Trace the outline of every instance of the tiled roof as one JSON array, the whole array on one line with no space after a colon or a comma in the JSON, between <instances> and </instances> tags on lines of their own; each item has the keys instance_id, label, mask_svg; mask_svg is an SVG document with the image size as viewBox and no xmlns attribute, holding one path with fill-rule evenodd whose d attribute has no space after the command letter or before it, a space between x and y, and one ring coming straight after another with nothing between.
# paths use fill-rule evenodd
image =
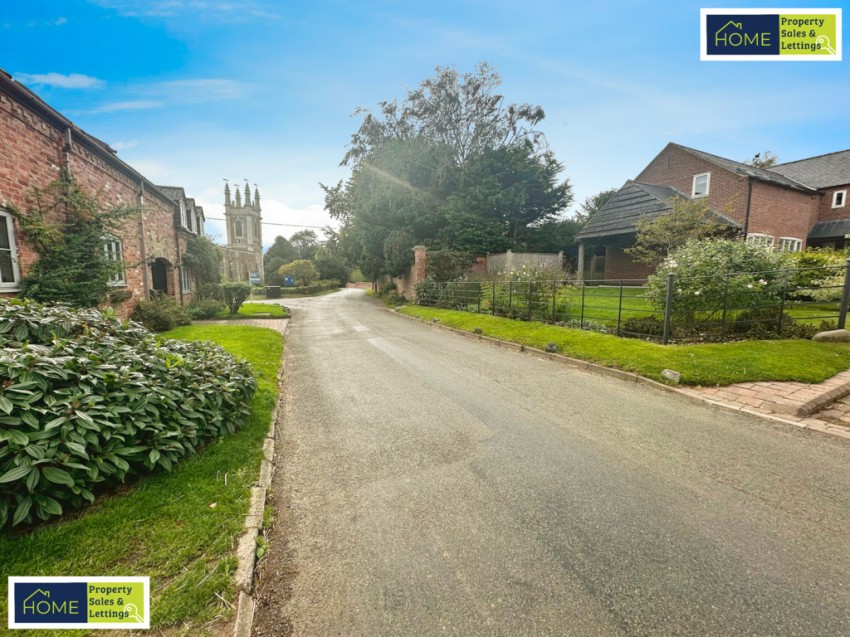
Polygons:
<instances>
[{"instance_id":1,"label":"tiled roof","mask_svg":"<svg viewBox=\"0 0 850 637\"><path fill-rule=\"evenodd\" d=\"M817 188L807 182L801 182L791 175L787 175L774 171L775 166L769 170L756 167L701 151L676 144L671 144L684 150L716 165L726 170L742 176L752 177L756 179L784 187L810 192Z\"/></svg>"},{"instance_id":2,"label":"tiled roof","mask_svg":"<svg viewBox=\"0 0 850 637\"><path fill-rule=\"evenodd\" d=\"M838 238L842 238L846 235L850 234L850 219L845 219L841 220L822 221L815 224L809 233L808 239Z\"/></svg>"},{"instance_id":3,"label":"tiled roof","mask_svg":"<svg viewBox=\"0 0 850 637\"><path fill-rule=\"evenodd\" d=\"M770 171L789 177L818 189L850 184L850 150L845 150L815 157L777 165L771 167Z\"/></svg>"},{"instance_id":4,"label":"tiled roof","mask_svg":"<svg viewBox=\"0 0 850 637\"><path fill-rule=\"evenodd\" d=\"M688 198L673 187L646 184L630 180L593 216L575 238L581 239L635 233L637 221L643 218L652 219L673 210L668 201L674 197ZM723 223L737 227L739 224L725 216L712 211Z\"/></svg>"},{"instance_id":5,"label":"tiled roof","mask_svg":"<svg viewBox=\"0 0 850 637\"><path fill-rule=\"evenodd\" d=\"M179 202L181 199L186 200L185 191L182 187L177 187L157 185L156 188L175 202Z\"/></svg>"}]
</instances>

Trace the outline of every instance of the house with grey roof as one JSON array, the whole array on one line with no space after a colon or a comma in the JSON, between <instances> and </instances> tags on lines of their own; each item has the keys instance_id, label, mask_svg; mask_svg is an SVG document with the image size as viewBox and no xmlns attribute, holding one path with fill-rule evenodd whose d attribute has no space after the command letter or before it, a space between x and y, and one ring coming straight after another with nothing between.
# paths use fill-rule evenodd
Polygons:
<instances>
[{"instance_id":1,"label":"house with grey roof","mask_svg":"<svg viewBox=\"0 0 850 637\"><path fill-rule=\"evenodd\" d=\"M576 237L580 242L579 275L582 280L618 279L643 279L652 272L651 267L633 261L624 250L634 243L638 219L651 219L670 212L672 198L679 197L704 201L718 220L738 232L744 240L770 245L779 250L797 251L809 246L843 248L850 237L850 209L846 204L847 191L850 186L850 150L764 168L753 166L670 142L633 180L629 180L588 222Z\"/></svg>"}]
</instances>

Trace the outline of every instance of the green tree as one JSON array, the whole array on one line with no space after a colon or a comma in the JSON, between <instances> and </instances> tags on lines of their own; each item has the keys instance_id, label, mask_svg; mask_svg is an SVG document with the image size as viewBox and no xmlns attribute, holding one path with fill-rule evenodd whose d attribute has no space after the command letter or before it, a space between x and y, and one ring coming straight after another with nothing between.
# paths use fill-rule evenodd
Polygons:
<instances>
[{"instance_id":1,"label":"green tree","mask_svg":"<svg viewBox=\"0 0 850 637\"><path fill-rule=\"evenodd\" d=\"M298 251L284 236L277 236L272 244L263 256L266 284L271 285L282 285L277 272L281 266L298 258Z\"/></svg>"},{"instance_id":2,"label":"green tree","mask_svg":"<svg viewBox=\"0 0 850 637\"><path fill-rule=\"evenodd\" d=\"M303 260L299 259L280 267L279 271L280 277L292 277L298 286L307 286L312 284L319 279L319 272L310 260Z\"/></svg>"},{"instance_id":3,"label":"green tree","mask_svg":"<svg viewBox=\"0 0 850 637\"><path fill-rule=\"evenodd\" d=\"M12 213L17 219L23 235L40 256L21 283L21 295L42 302L63 302L75 307L95 307L102 301L110 288L110 279L122 272L125 264L121 261L111 259L104 248L105 237L116 236L123 220L140 212L137 208L124 207L106 208L93 196L84 190L74 178L65 174L43 191L36 189L32 194L30 206L25 213L12 209Z\"/></svg>"},{"instance_id":4,"label":"green tree","mask_svg":"<svg viewBox=\"0 0 850 637\"><path fill-rule=\"evenodd\" d=\"M373 280L384 274L399 274L409 261L409 248L416 244L469 252L499 251L508 248L524 249L536 237L535 227L555 219L572 200L569 182L558 178L563 167L546 148L544 136L534 128L544 117L542 108L525 104L508 104L496 90L501 80L488 64L480 64L473 73L461 74L452 68L438 67L435 75L408 92L403 101L382 102L377 113L358 108L362 121L342 162L352 168L351 178L332 187L324 186L326 210L341 223L340 243L347 258Z\"/></svg>"},{"instance_id":5,"label":"green tree","mask_svg":"<svg viewBox=\"0 0 850 637\"><path fill-rule=\"evenodd\" d=\"M199 299L207 298L216 296L213 290L221 281L221 251L209 238L202 236L195 236L188 241L186 250L182 256L182 261L184 265L189 267L194 275L199 290Z\"/></svg>"},{"instance_id":6,"label":"green tree","mask_svg":"<svg viewBox=\"0 0 850 637\"><path fill-rule=\"evenodd\" d=\"M672 208L671 212L650 219L642 218L636 223L637 231L634 245L624 251L637 261L651 265L658 265L675 249L683 245L689 241L713 237L730 236L737 233L737 229L723 223L704 201L675 197L668 202Z\"/></svg>"},{"instance_id":7,"label":"green tree","mask_svg":"<svg viewBox=\"0 0 850 637\"><path fill-rule=\"evenodd\" d=\"M316 232L310 229L305 229L295 233L290 237L289 242L296 251L298 259L312 259L318 249L320 244Z\"/></svg>"},{"instance_id":8,"label":"green tree","mask_svg":"<svg viewBox=\"0 0 850 637\"><path fill-rule=\"evenodd\" d=\"M779 157L774 153L768 150L763 152L757 153L750 159L745 162L747 164L755 167L767 169L775 165L779 162Z\"/></svg>"},{"instance_id":9,"label":"green tree","mask_svg":"<svg viewBox=\"0 0 850 637\"><path fill-rule=\"evenodd\" d=\"M337 280L340 286L345 286L351 273L352 269L346 258L339 233L327 226L323 231L325 238L318 249L313 259L313 263L318 271L320 280Z\"/></svg>"},{"instance_id":10,"label":"green tree","mask_svg":"<svg viewBox=\"0 0 850 637\"><path fill-rule=\"evenodd\" d=\"M574 219L583 225L587 223L618 191L617 187L601 191L597 194L586 197L579 209L574 216Z\"/></svg>"}]
</instances>

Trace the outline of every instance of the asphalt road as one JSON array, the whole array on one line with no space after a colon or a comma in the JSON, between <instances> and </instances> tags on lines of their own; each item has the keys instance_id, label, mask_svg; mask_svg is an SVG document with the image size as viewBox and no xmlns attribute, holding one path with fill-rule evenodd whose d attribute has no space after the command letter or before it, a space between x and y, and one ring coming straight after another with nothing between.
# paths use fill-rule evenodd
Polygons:
<instances>
[{"instance_id":1,"label":"asphalt road","mask_svg":"<svg viewBox=\"0 0 850 637\"><path fill-rule=\"evenodd\" d=\"M487 345L391 315L356 290L286 302L295 311L287 333L284 425L271 501L277 510L268 552L260 567L254 635L702 635L827 636L850 635L850 446L844 440L690 402L675 395Z\"/></svg>"}]
</instances>

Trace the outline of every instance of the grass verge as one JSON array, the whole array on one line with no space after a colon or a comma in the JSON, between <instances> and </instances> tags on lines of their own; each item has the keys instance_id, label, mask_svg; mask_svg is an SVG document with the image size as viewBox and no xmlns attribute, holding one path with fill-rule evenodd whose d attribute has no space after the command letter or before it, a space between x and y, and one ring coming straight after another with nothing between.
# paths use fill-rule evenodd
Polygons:
<instances>
[{"instance_id":1,"label":"grass verge","mask_svg":"<svg viewBox=\"0 0 850 637\"><path fill-rule=\"evenodd\" d=\"M635 373L662 382L661 370L667 368L679 371L682 384L707 386L760 381L796 381L808 383L821 382L850 367L850 344L822 343L805 340L782 340L742 341L722 344L664 345L633 339L548 325L537 322L525 322L486 315L416 306L406 306L399 309L401 313L427 320L438 318L441 324L471 332L479 327L486 336L541 349L551 342L557 343L560 354Z\"/></svg>"},{"instance_id":2,"label":"grass verge","mask_svg":"<svg viewBox=\"0 0 850 637\"><path fill-rule=\"evenodd\" d=\"M232 544L241 531L250 498L250 487L258 477L263 443L277 395L276 378L281 359L282 337L278 332L263 328L228 325L185 326L165 333L163 337L215 341L229 351L248 360L257 372L259 387L252 401L250 418L236 434L219 439L169 473L156 473L99 500L83 511L23 535L0 535L0 615L7 618L7 575L151 576L152 634L204 635L215 620L229 616L235 597L231 578L236 565ZM103 631L37 631L15 631L21 635L46 636L97 635Z\"/></svg>"},{"instance_id":3,"label":"grass verge","mask_svg":"<svg viewBox=\"0 0 850 637\"><path fill-rule=\"evenodd\" d=\"M216 319L262 318L289 318L290 315L285 307L281 305L268 303L243 303L234 317L227 309L221 311L216 315Z\"/></svg>"}]
</instances>

